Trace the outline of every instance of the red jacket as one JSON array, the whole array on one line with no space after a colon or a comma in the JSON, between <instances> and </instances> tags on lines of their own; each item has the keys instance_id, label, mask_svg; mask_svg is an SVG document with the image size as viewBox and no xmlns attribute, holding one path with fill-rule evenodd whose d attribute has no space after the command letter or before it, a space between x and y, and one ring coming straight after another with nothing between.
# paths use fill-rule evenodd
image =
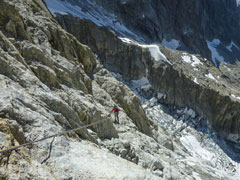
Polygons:
<instances>
[{"instance_id":1,"label":"red jacket","mask_svg":"<svg viewBox=\"0 0 240 180\"><path fill-rule=\"evenodd\" d=\"M117 108L113 108L110 112L110 113L115 112L119 112L119 109Z\"/></svg>"}]
</instances>

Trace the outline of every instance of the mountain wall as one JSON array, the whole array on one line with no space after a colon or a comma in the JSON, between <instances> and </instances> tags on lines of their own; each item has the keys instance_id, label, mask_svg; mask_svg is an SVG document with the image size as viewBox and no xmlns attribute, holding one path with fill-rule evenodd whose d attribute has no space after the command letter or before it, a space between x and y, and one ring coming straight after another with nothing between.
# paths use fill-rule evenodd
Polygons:
<instances>
[{"instance_id":1,"label":"mountain wall","mask_svg":"<svg viewBox=\"0 0 240 180\"><path fill-rule=\"evenodd\" d=\"M99 26L105 26L115 31L119 36L131 38L135 40L147 43L156 43L161 44L172 49L184 50L190 53L199 54L213 63L217 67L224 62L233 64L240 59L240 44L239 33L240 9L236 0L193 0L187 1L181 0L175 1L141 0L137 1L133 0L82 0L72 1L46 0L48 7L53 10L52 13L67 13L83 19L87 19L92 21ZM57 8L55 4L59 5Z\"/></svg>"},{"instance_id":2,"label":"mountain wall","mask_svg":"<svg viewBox=\"0 0 240 180\"><path fill-rule=\"evenodd\" d=\"M196 66L192 64L184 63L184 52L171 50L159 45L161 51L172 64L167 63L163 61L156 61L151 55L148 49L136 44L126 43L113 32L104 27L99 27L92 22L68 15L57 15L56 18L61 25L69 32L74 35L84 44L88 45L98 56L105 67L111 71L121 74L126 81L137 80L146 77L149 81L155 93L164 93L166 98L162 102L171 106L182 107L191 107L202 116L208 119L212 127L226 138L230 134L234 134L238 136L240 123L239 114L239 99L231 97L231 93L238 97L239 88L238 79L240 77L239 70L235 70L231 68L232 72L227 71L229 68L225 65L221 66L220 70L216 68L200 56L187 55L185 56L194 57L199 60L199 65ZM214 75L212 79L208 77L209 73ZM150 95L154 96L154 92Z\"/></svg>"},{"instance_id":3,"label":"mountain wall","mask_svg":"<svg viewBox=\"0 0 240 180\"><path fill-rule=\"evenodd\" d=\"M206 40L211 41L218 38L222 44L217 45L220 56L224 57L226 62L234 63L240 56L238 48L234 47L234 52L228 50L223 46L228 46L233 40L239 48L240 44L239 33L240 23L239 25L240 16L240 9L236 0L212 0L208 1L202 0L192 0L187 2L183 0L177 1L172 0L168 1L163 1L153 0L149 1L143 0L138 1L130 0L125 0L121 1L117 0L112 1L108 0L96 0L96 2L109 11L118 16L120 21L132 30L142 36L143 35L148 42L157 42L170 41L173 39L180 41L179 50L186 50L190 53L199 54L203 57L213 61L212 57L212 53L208 46Z\"/></svg>"}]
</instances>

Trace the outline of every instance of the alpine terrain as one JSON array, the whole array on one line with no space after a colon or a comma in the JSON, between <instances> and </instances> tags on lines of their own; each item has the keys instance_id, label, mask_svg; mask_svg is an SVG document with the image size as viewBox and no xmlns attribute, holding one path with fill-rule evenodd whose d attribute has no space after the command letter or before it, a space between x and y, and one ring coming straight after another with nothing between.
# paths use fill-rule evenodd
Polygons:
<instances>
[{"instance_id":1,"label":"alpine terrain","mask_svg":"<svg viewBox=\"0 0 240 180\"><path fill-rule=\"evenodd\" d=\"M240 0L166 0L0 0L0 179L8 180L166 180L240 180L240 23ZM116 122L115 116L119 116L119 122Z\"/></svg>"}]
</instances>

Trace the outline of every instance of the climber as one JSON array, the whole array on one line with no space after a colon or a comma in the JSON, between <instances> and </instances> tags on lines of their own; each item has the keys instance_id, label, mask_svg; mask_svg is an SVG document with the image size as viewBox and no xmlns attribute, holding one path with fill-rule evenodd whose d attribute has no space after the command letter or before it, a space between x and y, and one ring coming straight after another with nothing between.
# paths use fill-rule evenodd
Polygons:
<instances>
[{"instance_id":1,"label":"climber","mask_svg":"<svg viewBox=\"0 0 240 180\"><path fill-rule=\"evenodd\" d=\"M119 124L119 119L118 115L120 110L119 109L115 104L113 108L110 112L110 115L113 111L114 113L115 119L114 123Z\"/></svg>"}]
</instances>

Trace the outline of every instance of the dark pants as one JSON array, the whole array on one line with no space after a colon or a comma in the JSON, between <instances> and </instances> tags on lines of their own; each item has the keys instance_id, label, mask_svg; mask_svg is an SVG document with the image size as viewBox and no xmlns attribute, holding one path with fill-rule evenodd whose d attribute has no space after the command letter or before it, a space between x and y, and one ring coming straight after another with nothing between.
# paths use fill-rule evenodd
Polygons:
<instances>
[{"instance_id":1,"label":"dark pants","mask_svg":"<svg viewBox=\"0 0 240 180\"><path fill-rule=\"evenodd\" d=\"M114 112L115 119L115 123L119 123L119 119L118 115L119 113L118 112Z\"/></svg>"}]
</instances>

